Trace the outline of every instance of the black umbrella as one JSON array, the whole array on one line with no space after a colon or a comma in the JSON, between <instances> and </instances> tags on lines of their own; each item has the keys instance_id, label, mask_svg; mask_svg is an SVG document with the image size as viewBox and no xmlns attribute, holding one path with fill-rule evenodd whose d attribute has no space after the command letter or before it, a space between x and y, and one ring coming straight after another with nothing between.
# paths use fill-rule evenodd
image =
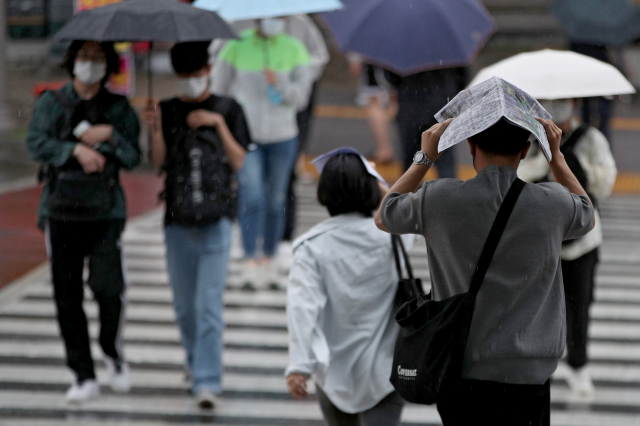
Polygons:
<instances>
[{"instance_id":1,"label":"black umbrella","mask_svg":"<svg viewBox=\"0 0 640 426\"><path fill-rule=\"evenodd\" d=\"M110 41L163 41L174 42L209 41L218 38L238 38L230 26L214 12L208 11L194 7L189 4L173 0L128 0L98 8L83 11L74 16L53 38L64 41L77 40Z\"/></svg>"},{"instance_id":2,"label":"black umbrella","mask_svg":"<svg viewBox=\"0 0 640 426\"><path fill-rule=\"evenodd\" d=\"M218 38L237 38L236 34L227 23L214 12L202 10L185 3L173 0L126 0L121 2L94 9L82 11L73 17L53 38L61 41L88 40L101 42L110 41L114 42L123 41L158 41L175 42L208 41ZM149 97L151 97L151 67L149 61Z\"/></svg>"}]
</instances>

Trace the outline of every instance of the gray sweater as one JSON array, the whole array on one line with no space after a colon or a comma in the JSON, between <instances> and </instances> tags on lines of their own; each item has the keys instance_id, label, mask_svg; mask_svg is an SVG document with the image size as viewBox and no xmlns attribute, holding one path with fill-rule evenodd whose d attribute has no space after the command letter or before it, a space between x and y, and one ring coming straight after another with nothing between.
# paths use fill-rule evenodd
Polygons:
<instances>
[{"instance_id":1,"label":"gray sweater","mask_svg":"<svg viewBox=\"0 0 640 426\"><path fill-rule=\"evenodd\" d=\"M560 262L561 241L583 236L592 229L593 211L588 198L571 194L568 189L556 183L528 184L520 196L501 239L478 296L466 351L463 373L464 378L516 384L543 384L556 369L558 360L563 355L566 335L564 294ZM482 248L498 210L516 175L516 169L493 165L481 170L476 177L465 182L454 179L444 179L426 182L416 193L403 194L391 193L383 203L382 220L390 232L400 234L414 233L423 235L426 239L434 300L442 300L467 291Z\"/></svg>"}]
</instances>

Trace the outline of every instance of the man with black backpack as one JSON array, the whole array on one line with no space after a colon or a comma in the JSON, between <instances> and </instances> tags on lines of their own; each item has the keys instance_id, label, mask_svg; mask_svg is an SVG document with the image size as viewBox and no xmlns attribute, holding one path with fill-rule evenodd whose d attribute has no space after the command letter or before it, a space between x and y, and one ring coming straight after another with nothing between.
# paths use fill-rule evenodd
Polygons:
<instances>
[{"instance_id":1,"label":"man with black backpack","mask_svg":"<svg viewBox=\"0 0 640 426\"><path fill-rule=\"evenodd\" d=\"M119 58L111 43L99 43L91 41L74 41L68 49L63 66L74 79L58 91L45 92L36 103L29 126L26 143L32 158L42 163L41 176L45 183L38 214L40 227L45 230L51 266L58 322L65 346L68 366L75 372L76 380L66 395L69 402L80 402L95 398L99 395L91 352L86 317L83 307L83 273L85 258L88 258L89 272L88 284L99 306L100 322L100 340L113 391L127 392L130 387L128 368L122 352L122 328L124 316L124 293L125 285L122 261L120 236L126 219L125 197L119 182L119 169L133 169L140 161L138 117L125 97L110 93L104 86L110 75L119 68Z\"/></svg>"},{"instance_id":2,"label":"man with black backpack","mask_svg":"<svg viewBox=\"0 0 640 426\"><path fill-rule=\"evenodd\" d=\"M588 341L589 310L593 300L595 274L599 258L599 247L602 243L603 237L597 207L594 211L596 218L596 225L593 230L581 238L565 241L560 252L567 312L567 362L570 368L568 372L567 382L574 398L578 400L591 399L594 394L594 388L588 367L587 345ZM589 195L595 206L610 195L616 180L617 172L616 164L610 149L610 145L604 134L594 127L580 122L576 117L576 101L572 99L561 99L550 101L542 99L541 103L553 116L554 122L563 132L560 148L571 170ZM521 162L518 172L519 178L531 182L540 182L553 180L548 164L539 150L534 150Z\"/></svg>"},{"instance_id":3,"label":"man with black backpack","mask_svg":"<svg viewBox=\"0 0 640 426\"><path fill-rule=\"evenodd\" d=\"M165 227L168 272L174 296L174 306L186 354L188 375L192 381L191 388L201 408L213 408L216 404L216 397L222 390L223 318L223 293L225 288L231 240L231 225L237 210L238 187L235 174L242 166L251 141L243 110L237 102L230 98L212 95L209 90L208 42L177 43L171 50L171 61L178 78L180 93L178 97L162 101L159 106L150 103L143 115L152 135L151 154L154 165L166 173L164 197L166 204Z\"/></svg>"},{"instance_id":4,"label":"man with black backpack","mask_svg":"<svg viewBox=\"0 0 640 426\"><path fill-rule=\"evenodd\" d=\"M550 424L550 390L549 379L564 351L565 328L562 277L559 256L562 240L581 237L593 228L595 219L589 198L569 168L560 149L561 132L551 120L538 118L546 132L550 147L550 167L557 183L535 185L525 184L517 179L516 169L529 150L531 132L503 118L493 125L470 136L468 142L477 176L465 182L455 179L440 179L419 184L439 155L438 145L445 130L456 117L435 125L422 135L421 150L414 156L414 163L389 191L376 216L376 223L381 229L394 234L422 234L426 240L432 284L431 299L422 305L441 307L445 316L448 305L464 309L469 303L472 307L466 334L459 334L464 343L454 358L460 357L459 369L446 371L451 374L432 395L445 426L478 424L543 426ZM400 386L423 380L423 370L430 367L417 360L415 365L402 364L395 375ZM472 119L487 116L489 112L476 109L466 116ZM429 331L420 328L405 332L403 324L402 336ZM443 317L439 328L456 319L452 310L450 318ZM475 279L477 269L486 272L478 283ZM439 313L426 311L427 318L436 317ZM441 348L432 346L431 351L436 354ZM471 93L481 91L473 87Z\"/></svg>"}]
</instances>

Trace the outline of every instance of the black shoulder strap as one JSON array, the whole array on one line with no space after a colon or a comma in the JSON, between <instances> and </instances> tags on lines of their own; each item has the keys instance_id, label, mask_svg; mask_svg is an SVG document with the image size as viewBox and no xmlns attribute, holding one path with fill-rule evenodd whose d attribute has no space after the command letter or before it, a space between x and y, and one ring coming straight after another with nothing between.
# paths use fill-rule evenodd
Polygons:
<instances>
[{"instance_id":1,"label":"black shoulder strap","mask_svg":"<svg viewBox=\"0 0 640 426\"><path fill-rule=\"evenodd\" d=\"M475 303L475 299L486 274L504 230L518 198L527 183L516 177L503 201L492 226L482 251L470 285L468 303Z\"/></svg>"},{"instance_id":2,"label":"black shoulder strap","mask_svg":"<svg viewBox=\"0 0 640 426\"><path fill-rule=\"evenodd\" d=\"M401 238L399 235L392 234L391 237L392 241L392 245L398 277L399 279L403 279L402 264L403 259L406 268L409 280L414 278L412 269L409 258ZM398 250L400 250L402 254L402 261L400 255Z\"/></svg>"},{"instance_id":3,"label":"black shoulder strap","mask_svg":"<svg viewBox=\"0 0 640 426\"><path fill-rule=\"evenodd\" d=\"M589 128L589 125L583 124L574 131L566 142L561 145L561 151L566 152L565 150L572 150Z\"/></svg>"},{"instance_id":4,"label":"black shoulder strap","mask_svg":"<svg viewBox=\"0 0 640 426\"><path fill-rule=\"evenodd\" d=\"M58 90L54 90L48 91L53 95L56 100L63 108L66 114L70 117L73 113L77 105L62 91L65 89L60 89Z\"/></svg>"},{"instance_id":5,"label":"black shoulder strap","mask_svg":"<svg viewBox=\"0 0 640 426\"><path fill-rule=\"evenodd\" d=\"M399 235L391 234L392 246L399 280L403 280L408 283L412 288L411 294L418 296L423 296L423 291L422 287L418 285L414 277L409 257L401 237ZM408 279L403 279L401 255L408 275Z\"/></svg>"}]
</instances>

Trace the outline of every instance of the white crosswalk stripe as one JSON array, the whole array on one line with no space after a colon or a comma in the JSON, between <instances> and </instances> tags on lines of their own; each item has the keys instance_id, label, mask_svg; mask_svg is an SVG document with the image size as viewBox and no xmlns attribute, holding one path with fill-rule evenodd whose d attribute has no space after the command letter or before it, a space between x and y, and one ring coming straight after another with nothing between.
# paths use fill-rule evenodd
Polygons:
<instances>
[{"instance_id":1,"label":"white crosswalk stripe","mask_svg":"<svg viewBox=\"0 0 640 426\"><path fill-rule=\"evenodd\" d=\"M110 392L96 337L98 333L97 308L88 291L85 307L89 319L92 348L103 393L101 398L79 407L66 405L63 395L73 376L66 367L46 267L0 293L0 426L121 425L150 426L213 421L221 425L323 425L318 407L313 397L304 402L293 401L287 394L283 374L287 364L286 297L283 291L244 292L236 287L240 264L234 260L230 266L229 283L224 299L225 307L224 393L219 407L213 413L199 410L187 392L183 370L184 356L175 319L164 257L165 252L161 210L156 210L128 224L123 240L129 286L128 290L127 325L124 334L127 359L131 363L133 388L130 395L117 395ZM569 367L562 363L555 374L552 389L552 424L558 426L598 425L625 426L640 425L640 198L617 196L603 204L601 209L605 238L597 280L590 332L591 371L596 385L596 397L591 403L577 402L570 397L565 381ZM299 185L299 234L328 216L315 200L315 188L311 185ZM405 424L440 425L436 407L408 405L403 414ZM419 241L411 251L415 271L429 287L429 272L424 241Z\"/></svg>"}]
</instances>

